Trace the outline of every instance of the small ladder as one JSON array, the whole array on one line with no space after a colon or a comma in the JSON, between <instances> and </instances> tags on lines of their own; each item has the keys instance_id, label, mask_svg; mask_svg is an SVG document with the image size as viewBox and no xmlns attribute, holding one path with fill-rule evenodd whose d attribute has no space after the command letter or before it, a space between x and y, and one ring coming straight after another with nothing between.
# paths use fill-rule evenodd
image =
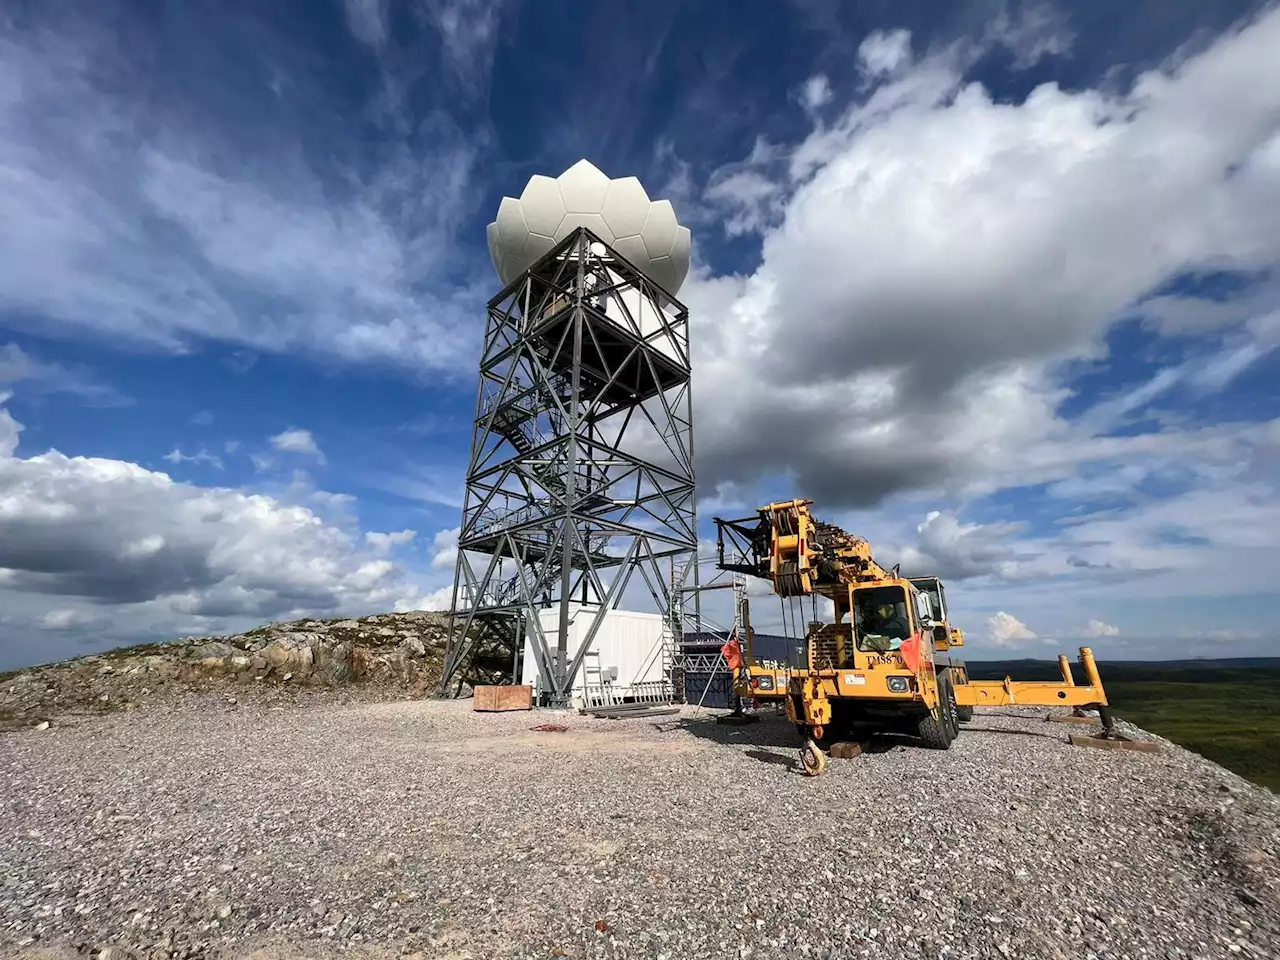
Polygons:
<instances>
[{"instance_id":1,"label":"small ladder","mask_svg":"<svg viewBox=\"0 0 1280 960\"><path fill-rule=\"evenodd\" d=\"M613 705L613 698L610 690L604 680L599 651L595 650L587 650L582 665L582 671L584 690L584 703L588 708Z\"/></svg>"}]
</instances>

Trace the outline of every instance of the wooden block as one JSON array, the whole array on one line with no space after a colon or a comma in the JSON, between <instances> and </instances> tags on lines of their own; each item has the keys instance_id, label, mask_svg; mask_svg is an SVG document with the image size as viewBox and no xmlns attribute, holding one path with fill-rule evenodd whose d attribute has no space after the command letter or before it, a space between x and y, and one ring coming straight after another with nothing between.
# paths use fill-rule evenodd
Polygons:
<instances>
[{"instance_id":1,"label":"wooden block","mask_svg":"<svg viewBox=\"0 0 1280 960\"><path fill-rule=\"evenodd\" d=\"M1153 741L1129 740L1113 740L1081 735L1069 735L1069 742L1076 746L1087 746L1110 750L1127 750L1140 752L1155 753L1160 752L1159 744Z\"/></svg>"},{"instance_id":2,"label":"wooden block","mask_svg":"<svg viewBox=\"0 0 1280 960\"><path fill-rule=\"evenodd\" d=\"M863 751L863 744L855 742L838 742L832 744L829 751L831 757L835 759L853 759L860 755Z\"/></svg>"},{"instance_id":3,"label":"wooden block","mask_svg":"<svg viewBox=\"0 0 1280 960\"><path fill-rule=\"evenodd\" d=\"M1100 719L1096 717L1082 717L1070 715L1051 715L1046 717L1047 721L1051 722L1073 724L1087 724L1096 725L1100 723Z\"/></svg>"},{"instance_id":4,"label":"wooden block","mask_svg":"<svg viewBox=\"0 0 1280 960\"><path fill-rule=\"evenodd\" d=\"M482 712L494 712L532 710L532 685L482 685L474 688L473 711Z\"/></svg>"}]
</instances>

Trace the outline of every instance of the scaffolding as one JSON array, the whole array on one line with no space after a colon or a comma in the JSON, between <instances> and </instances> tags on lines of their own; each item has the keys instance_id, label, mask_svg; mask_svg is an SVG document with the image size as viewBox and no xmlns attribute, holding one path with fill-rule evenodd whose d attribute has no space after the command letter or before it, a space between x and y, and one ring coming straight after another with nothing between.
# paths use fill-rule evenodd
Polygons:
<instances>
[{"instance_id":1,"label":"scaffolding","mask_svg":"<svg viewBox=\"0 0 1280 960\"><path fill-rule=\"evenodd\" d=\"M658 612L672 609L669 568L695 554L697 542L687 309L587 228L576 229L489 302L471 453L467 473L442 694L479 648L517 667L527 630L545 704L563 706L607 610L616 608L637 571ZM576 650L568 649L570 603L591 608L593 620ZM550 637L537 611L559 607L558 626Z\"/></svg>"},{"instance_id":2,"label":"scaffolding","mask_svg":"<svg viewBox=\"0 0 1280 960\"><path fill-rule=\"evenodd\" d=\"M680 579L684 585L673 592L671 666L674 698L680 701L700 704L710 686L711 679L724 675L731 684L730 669L721 651L722 646L736 636L745 647L746 613L746 594L747 578L745 574L718 570L708 578L694 573L703 564L715 564L716 557L699 557L688 564ZM710 591L732 590L732 606L729 620L706 615L702 599ZM684 679L691 675L703 678L702 692L690 697Z\"/></svg>"}]
</instances>

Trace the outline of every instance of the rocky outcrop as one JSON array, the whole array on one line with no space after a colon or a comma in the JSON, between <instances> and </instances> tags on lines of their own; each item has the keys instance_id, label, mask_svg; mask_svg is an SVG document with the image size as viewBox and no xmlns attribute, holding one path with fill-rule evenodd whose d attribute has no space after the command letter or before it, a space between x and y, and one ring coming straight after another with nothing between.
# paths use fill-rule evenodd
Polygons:
<instances>
[{"instance_id":1,"label":"rocky outcrop","mask_svg":"<svg viewBox=\"0 0 1280 960\"><path fill-rule=\"evenodd\" d=\"M244 634L220 637L187 637L168 643L129 647L0 676L0 726L25 727L65 713L135 709L164 700L171 695L195 691L223 691L232 702L254 691L286 696L289 692L349 687L374 696L422 696L433 690L440 680L448 631L445 614L417 612L368 616L355 619L312 619L264 625Z\"/></svg>"}]
</instances>

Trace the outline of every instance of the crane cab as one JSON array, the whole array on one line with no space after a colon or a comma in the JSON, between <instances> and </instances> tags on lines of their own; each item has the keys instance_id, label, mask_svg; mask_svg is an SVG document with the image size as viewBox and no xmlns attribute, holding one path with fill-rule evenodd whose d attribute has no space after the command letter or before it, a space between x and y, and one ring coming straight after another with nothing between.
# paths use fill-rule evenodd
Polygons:
<instances>
[{"instance_id":1,"label":"crane cab","mask_svg":"<svg viewBox=\"0 0 1280 960\"><path fill-rule=\"evenodd\" d=\"M964 645L964 632L950 623L946 605L945 588L940 578L934 576L909 578L911 583L929 599L933 623L932 630L935 648L941 651Z\"/></svg>"}]
</instances>

